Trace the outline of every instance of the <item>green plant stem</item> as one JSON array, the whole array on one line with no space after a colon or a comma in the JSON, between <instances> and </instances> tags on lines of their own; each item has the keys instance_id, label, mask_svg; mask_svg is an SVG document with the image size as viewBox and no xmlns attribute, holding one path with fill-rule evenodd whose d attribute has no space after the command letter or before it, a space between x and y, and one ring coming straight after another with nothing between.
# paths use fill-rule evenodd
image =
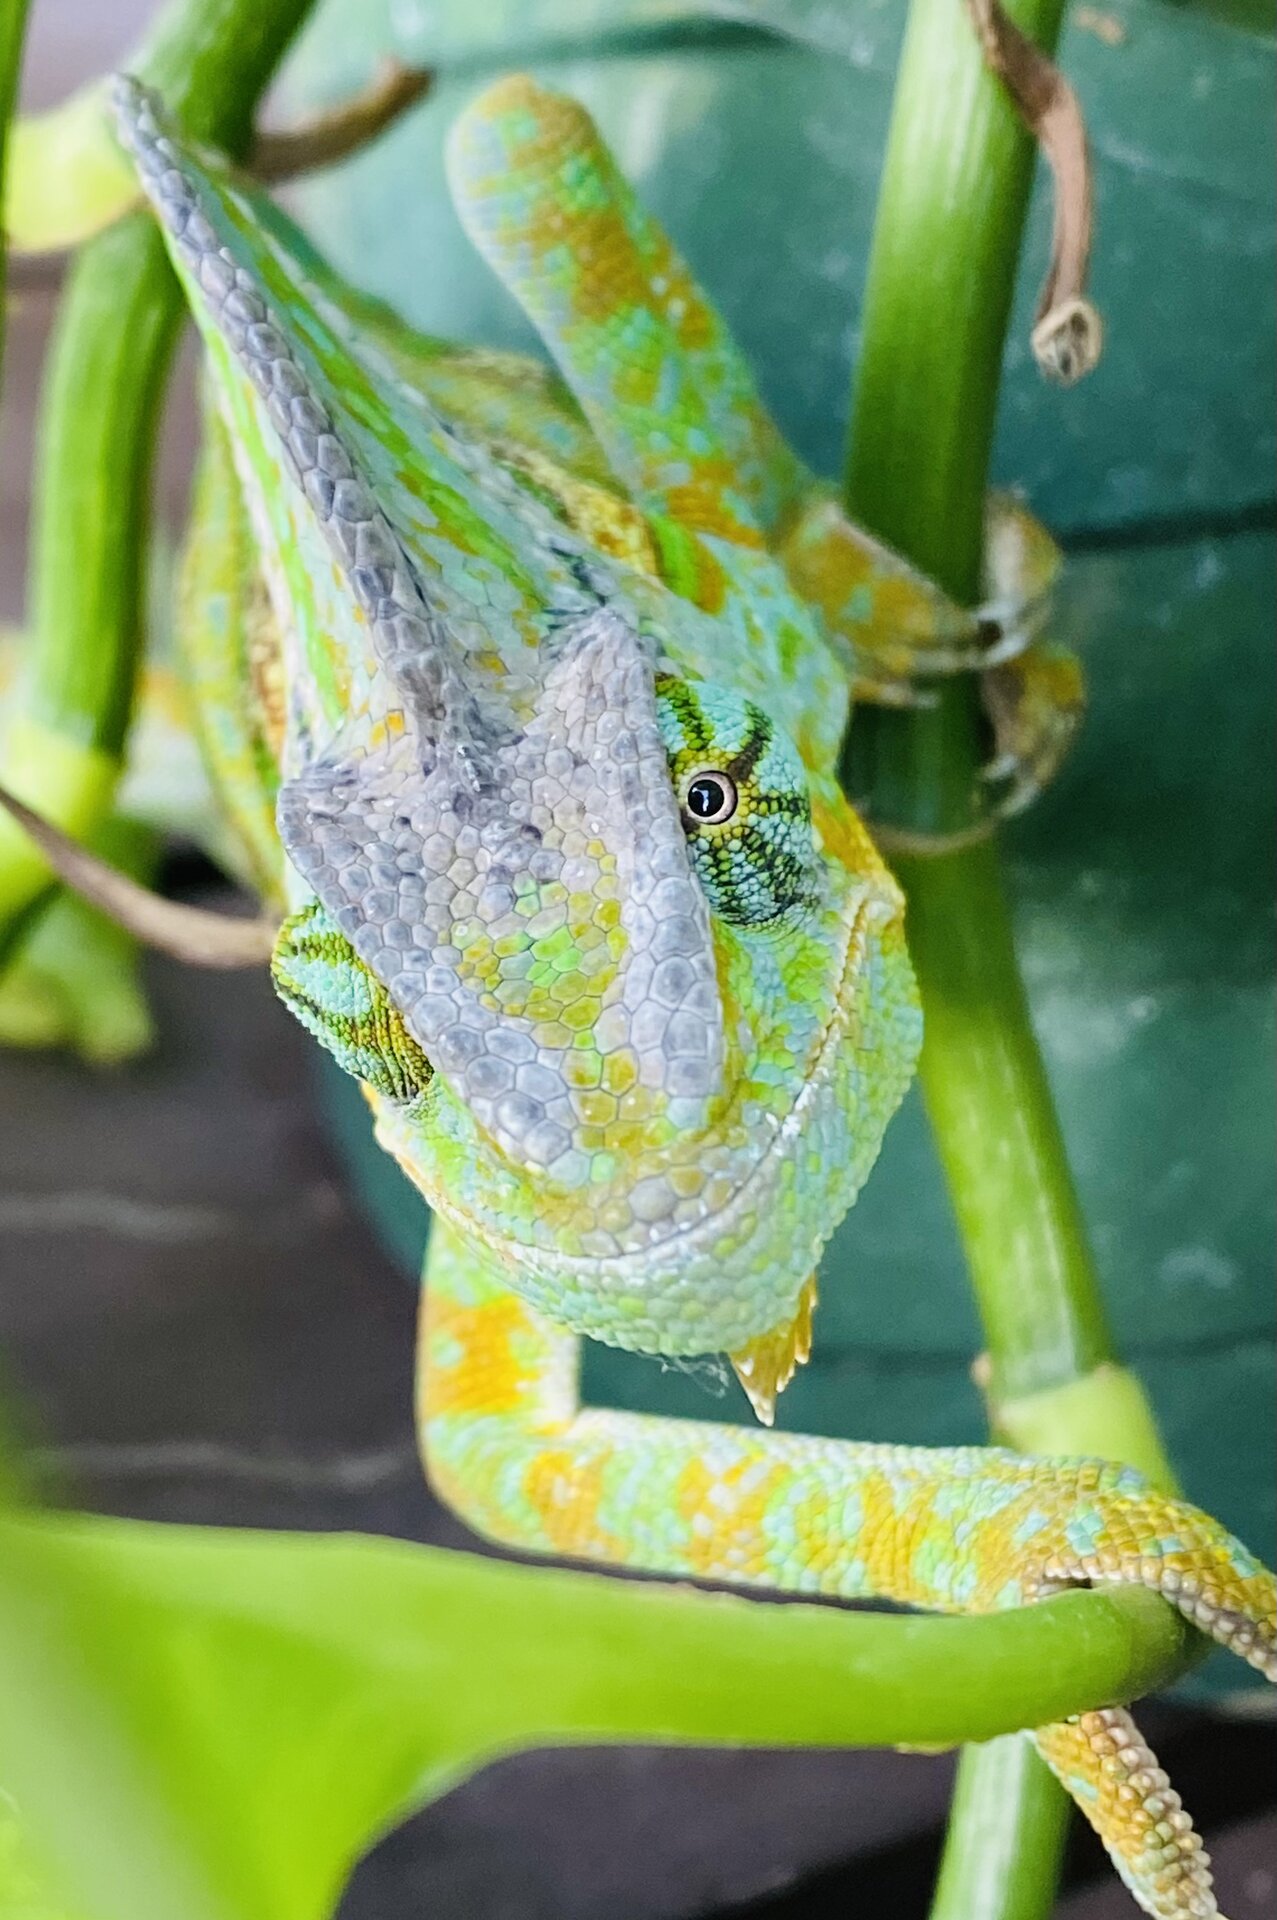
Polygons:
<instances>
[{"instance_id":1,"label":"green plant stem","mask_svg":"<svg viewBox=\"0 0 1277 1920\"><path fill-rule=\"evenodd\" d=\"M960 1761L950 1815L949 1831L931 1908L931 1920L1047 1920L1054 1906L1058 1866L1069 1819L1069 1802L1025 1738L1010 1733L982 1747L965 1749Z\"/></svg>"},{"instance_id":2,"label":"green plant stem","mask_svg":"<svg viewBox=\"0 0 1277 1920\"><path fill-rule=\"evenodd\" d=\"M34 602L33 705L41 721L85 744L118 755L126 733L144 608L145 538L152 452L171 350L184 308L161 238L149 215L138 213L95 239L77 256L58 318L44 391L39 438L44 449L31 550ZM311 0L180 0L163 13L131 66L161 93L188 131L238 156L248 149L257 98L308 10Z\"/></svg>"},{"instance_id":3,"label":"green plant stem","mask_svg":"<svg viewBox=\"0 0 1277 1920\"><path fill-rule=\"evenodd\" d=\"M131 709L135 666L144 631L146 546L152 454L171 352L181 318L181 301L158 230L149 215L138 212L86 244L72 263L59 309L42 393L30 568L34 626L29 664L30 711L42 724L75 742L115 758L122 750Z\"/></svg>"},{"instance_id":4,"label":"green plant stem","mask_svg":"<svg viewBox=\"0 0 1277 1920\"><path fill-rule=\"evenodd\" d=\"M0 206L4 205L4 189L9 130L16 104L29 0L7 0L0 10ZM2 358L5 317L5 232L0 225L0 363Z\"/></svg>"},{"instance_id":5,"label":"green plant stem","mask_svg":"<svg viewBox=\"0 0 1277 1920\"><path fill-rule=\"evenodd\" d=\"M242 158L251 143L256 106L278 63L309 12L314 0L169 0L127 68L162 93L168 107L189 134L214 143L233 158Z\"/></svg>"},{"instance_id":6,"label":"green plant stem","mask_svg":"<svg viewBox=\"0 0 1277 1920\"><path fill-rule=\"evenodd\" d=\"M926 1031L919 1075L987 1338L991 1419L1002 1438L1063 1451L1103 1451L1169 1477L1152 1420L1137 1383L1116 1367L1090 1248L1018 969L997 847L992 836L949 855L900 857L894 864L908 896L910 944L922 992ZM845 489L848 511L969 607L980 599L984 508L1002 355L1034 162L1033 146L1001 88L985 71L970 24L958 0L911 0L875 226ZM1036 1757L1000 1744L964 1755L932 1920L1038 1920L1050 1910L1064 1828L1059 1793ZM947 835L987 826L979 776L984 734L977 687L969 680L940 686L932 709L858 715L852 731L851 782L878 821L916 835ZM1008 11L1046 49L1054 48L1064 0L1009 0Z\"/></svg>"},{"instance_id":7,"label":"green plant stem","mask_svg":"<svg viewBox=\"0 0 1277 1920\"><path fill-rule=\"evenodd\" d=\"M108 805L127 731L142 640L152 455L171 353L184 308L155 224L139 212L98 236L83 249L73 266L50 348L39 422L41 462L30 548L34 622L24 706L9 730L4 762L6 778L31 804L78 837L87 836ZM161 90L187 127L236 155L248 146L255 104L279 58L308 11L311 0L184 0L166 12L133 66ZM49 873L24 836L7 820L0 822L0 931L13 928L49 885Z\"/></svg>"},{"instance_id":8,"label":"green plant stem","mask_svg":"<svg viewBox=\"0 0 1277 1920\"><path fill-rule=\"evenodd\" d=\"M899 858L894 864L908 894L910 949L923 986L926 1040L921 1075L930 1118L955 1210L970 1276L978 1299L992 1370L989 1391L992 1404L1061 1385L1110 1358L1110 1341L1081 1213L1019 974L997 848L990 840L941 858Z\"/></svg>"},{"instance_id":9,"label":"green plant stem","mask_svg":"<svg viewBox=\"0 0 1277 1920\"><path fill-rule=\"evenodd\" d=\"M676 1584L635 1584L577 1570L526 1566L369 1536L320 1536L123 1521L51 1512L28 1518L0 1515L7 1550L29 1550L41 1566L94 1584L93 1608L118 1605L146 1647L146 1612L173 1634L213 1605L299 1639L328 1634L323 1597L358 1574L366 1602L381 1618L348 1623L371 1668L434 1672L433 1734L462 1729L475 1750L610 1736L799 1745L949 1744L1001 1734L1026 1713L1042 1721L1139 1693L1178 1674L1194 1656L1197 1638L1181 1616L1139 1588L1068 1594L1006 1613L947 1617L800 1605L781 1610ZM454 1659L460 1668L476 1646L492 1665L469 1699L451 1699L441 1679Z\"/></svg>"}]
</instances>

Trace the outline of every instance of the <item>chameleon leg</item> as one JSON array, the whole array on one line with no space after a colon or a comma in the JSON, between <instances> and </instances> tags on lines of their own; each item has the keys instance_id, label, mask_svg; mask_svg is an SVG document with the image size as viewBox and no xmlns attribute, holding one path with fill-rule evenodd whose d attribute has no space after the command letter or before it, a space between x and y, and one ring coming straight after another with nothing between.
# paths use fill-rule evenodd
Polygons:
<instances>
[{"instance_id":1,"label":"chameleon leg","mask_svg":"<svg viewBox=\"0 0 1277 1920\"><path fill-rule=\"evenodd\" d=\"M856 700L889 707L927 704L929 681L961 671L979 673L982 701L993 732L993 756L984 770L997 815L1019 813L1051 781L1072 745L1086 705L1082 666L1072 652L1041 637L1061 559L1046 530L1011 497L991 495L986 516L985 603L973 612L956 608L939 589L849 520L833 495L812 494L782 530L779 553L800 596L821 611L826 633L853 681Z\"/></svg>"},{"instance_id":2,"label":"chameleon leg","mask_svg":"<svg viewBox=\"0 0 1277 1920\"><path fill-rule=\"evenodd\" d=\"M437 1219L432 1235L422 1327L420 1429L433 1486L481 1533L525 1549L687 1577L847 1598L878 1596L946 1611L984 1611L1023 1603L1067 1584L1137 1581L1161 1591L1191 1619L1270 1676L1277 1673L1277 1609L1272 1578L1216 1523L1186 1504L1155 1494L1134 1470L1092 1461L1049 1461L978 1448L935 1450L860 1444L581 1408L577 1396L578 1341L519 1300L490 1263ZM1035 1732L1038 1747L1100 1833L1137 1900L1156 1920L1195 1920L1216 1912L1200 1842L1126 1713L1109 1709Z\"/></svg>"},{"instance_id":3,"label":"chameleon leg","mask_svg":"<svg viewBox=\"0 0 1277 1920\"><path fill-rule=\"evenodd\" d=\"M557 361L617 474L637 502L691 526L735 537L770 528L802 492L809 478L763 406L747 362L663 229L641 206L583 107L524 76L512 76L489 89L456 121L447 160L454 199L474 242L526 311Z\"/></svg>"}]
</instances>

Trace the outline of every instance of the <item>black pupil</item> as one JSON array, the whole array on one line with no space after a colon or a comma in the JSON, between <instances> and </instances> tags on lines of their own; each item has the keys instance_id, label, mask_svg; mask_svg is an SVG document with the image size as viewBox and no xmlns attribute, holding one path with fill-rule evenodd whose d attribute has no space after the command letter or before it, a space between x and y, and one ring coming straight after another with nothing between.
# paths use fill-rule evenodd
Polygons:
<instances>
[{"instance_id":1,"label":"black pupil","mask_svg":"<svg viewBox=\"0 0 1277 1920\"><path fill-rule=\"evenodd\" d=\"M713 775L702 775L693 780L687 791L686 802L688 813L699 819L711 819L723 812L728 804L729 795L725 782Z\"/></svg>"}]
</instances>

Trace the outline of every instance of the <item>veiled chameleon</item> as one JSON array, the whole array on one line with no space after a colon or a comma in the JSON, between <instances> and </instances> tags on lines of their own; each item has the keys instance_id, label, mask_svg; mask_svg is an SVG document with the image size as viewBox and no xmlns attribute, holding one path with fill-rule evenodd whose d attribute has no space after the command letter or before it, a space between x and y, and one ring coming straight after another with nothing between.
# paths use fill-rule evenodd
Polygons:
<instances>
[{"instance_id":1,"label":"veiled chameleon","mask_svg":"<svg viewBox=\"0 0 1277 1920\"><path fill-rule=\"evenodd\" d=\"M537 325L567 384L521 363L427 344L339 283L259 193L181 143L143 90L122 82L119 113L206 344L213 416L185 585L213 772L261 865L286 854L266 883L289 908L273 964L282 997L365 1086L384 1142L435 1207L422 1338L422 1436L432 1481L481 1531L514 1544L677 1574L963 1610L1012 1606L1073 1582L1143 1581L1269 1674L1275 1662L1273 1581L1217 1524L1118 1465L860 1445L582 1409L575 1390L580 1335L663 1355L728 1352L763 1418L809 1344L817 1253L867 1173L915 1064L920 1024L897 887L832 775L855 669L880 685L923 657L973 659L989 637L851 527L782 442L724 328L575 105L516 78L484 95L454 129L452 187L471 234ZM1037 1730L1037 1744L1095 1824L1144 1910L1167 1917L1215 1912L1201 1846L1124 1710ZM1042 576L1026 522L1002 513L994 526L1017 600L1034 603Z\"/></svg>"}]
</instances>

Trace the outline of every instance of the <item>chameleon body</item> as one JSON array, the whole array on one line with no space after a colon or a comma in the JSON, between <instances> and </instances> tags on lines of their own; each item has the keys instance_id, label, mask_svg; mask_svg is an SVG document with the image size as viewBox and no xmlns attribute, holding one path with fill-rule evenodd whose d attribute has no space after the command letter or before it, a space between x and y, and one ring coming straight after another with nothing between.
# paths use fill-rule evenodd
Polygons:
<instances>
[{"instance_id":1,"label":"chameleon body","mask_svg":"<svg viewBox=\"0 0 1277 1920\"><path fill-rule=\"evenodd\" d=\"M575 104L516 78L489 92L462 117L451 143L452 190L473 237L538 326L566 382L508 359L440 349L342 286L256 191L178 140L150 95L122 82L119 116L204 337L216 415L186 583L206 678L258 689L205 733L215 780L230 781L250 841L274 806L285 857L269 882L289 905L273 965L280 994L366 1089L381 1139L434 1206L421 1341L421 1433L432 1483L482 1533L523 1548L730 1582L963 1611L1014 1606L1070 1584L1141 1581L1267 1673L1274 1669L1273 1580L1217 1523L1116 1464L866 1445L582 1408L576 1391L581 1336L666 1356L726 1351L763 1418L809 1344L819 1250L866 1175L914 1066L921 1030L898 889L833 777L854 663L912 633L938 653L970 649L970 623L846 522L781 441L726 330ZM1038 1747L1094 1823L1143 1909L1167 1920L1216 1912L1201 1842L1123 1708L1035 1731ZM1012 515L994 528L1020 602L1032 603L1050 566ZM233 550L239 593L219 569Z\"/></svg>"}]
</instances>

